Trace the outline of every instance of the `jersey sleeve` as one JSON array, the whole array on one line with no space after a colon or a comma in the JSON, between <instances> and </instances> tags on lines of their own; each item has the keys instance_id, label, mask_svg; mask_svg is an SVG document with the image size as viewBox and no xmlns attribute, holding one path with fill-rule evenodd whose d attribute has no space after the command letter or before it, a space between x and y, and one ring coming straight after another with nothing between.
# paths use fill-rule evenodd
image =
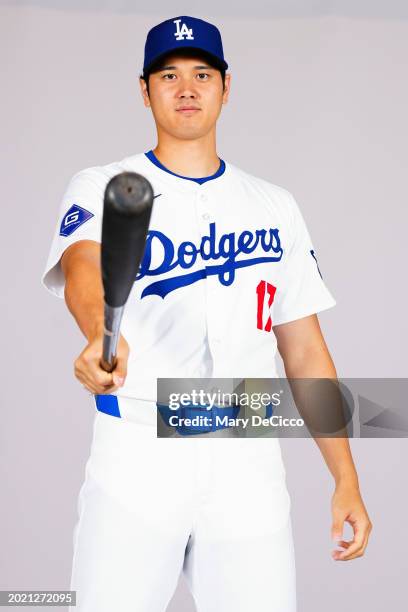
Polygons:
<instances>
[{"instance_id":1,"label":"jersey sleeve","mask_svg":"<svg viewBox=\"0 0 408 612\"><path fill-rule=\"evenodd\" d=\"M281 277L275 295L273 325L277 325L301 318L327 309L336 305L336 301L324 282L319 261L303 216L294 197L290 194L292 218L292 240L286 255Z\"/></svg>"},{"instance_id":2,"label":"jersey sleeve","mask_svg":"<svg viewBox=\"0 0 408 612\"><path fill-rule=\"evenodd\" d=\"M61 267L61 256L68 246L80 240L93 240L101 243L103 203L103 188L95 170L90 168L80 171L71 178L60 203L57 220L47 261L41 279L42 284L53 294L60 298L64 298L65 279Z\"/></svg>"}]
</instances>

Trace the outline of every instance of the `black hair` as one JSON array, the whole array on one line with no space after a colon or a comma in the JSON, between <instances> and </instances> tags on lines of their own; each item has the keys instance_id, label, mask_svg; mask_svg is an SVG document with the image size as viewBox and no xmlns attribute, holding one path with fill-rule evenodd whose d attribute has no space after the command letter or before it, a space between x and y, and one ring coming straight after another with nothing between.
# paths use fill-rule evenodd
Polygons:
<instances>
[{"instance_id":1,"label":"black hair","mask_svg":"<svg viewBox=\"0 0 408 612\"><path fill-rule=\"evenodd\" d=\"M183 48L176 51L171 51L162 56L152 64L149 66L148 70L139 75L146 83L147 92L149 95L149 76L153 73L159 71L165 64L166 57L170 55L175 54L186 56L198 56L203 58L208 64L210 66L218 70L221 74L223 89L225 89L225 77L226 71L224 67L216 62L215 58L200 49L192 48Z\"/></svg>"}]
</instances>

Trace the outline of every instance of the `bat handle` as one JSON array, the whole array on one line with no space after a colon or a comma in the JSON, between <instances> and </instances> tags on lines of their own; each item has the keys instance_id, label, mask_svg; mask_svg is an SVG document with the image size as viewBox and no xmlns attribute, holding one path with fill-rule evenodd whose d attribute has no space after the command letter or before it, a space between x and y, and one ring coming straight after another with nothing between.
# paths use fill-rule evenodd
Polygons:
<instances>
[{"instance_id":1,"label":"bat handle","mask_svg":"<svg viewBox=\"0 0 408 612\"><path fill-rule=\"evenodd\" d=\"M112 372L116 365L116 353L120 330L120 325L124 309L124 306L116 307L111 307L105 301L104 306L104 325L103 348L102 358L100 364L103 369L108 372Z\"/></svg>"}]
</instances>

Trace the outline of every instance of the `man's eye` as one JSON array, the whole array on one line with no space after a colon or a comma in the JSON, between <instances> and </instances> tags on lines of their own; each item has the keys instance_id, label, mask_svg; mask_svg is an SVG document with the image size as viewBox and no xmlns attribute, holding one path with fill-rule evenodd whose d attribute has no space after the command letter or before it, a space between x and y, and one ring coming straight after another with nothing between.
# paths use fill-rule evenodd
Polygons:
<instances>
[{"instance_id":1,"label":"man's eye","mask_svg":"<svg viewBox=\"0 0 408 612\"><path fill-rule=\"evenodd\" d=\"M166 80L174 80L172 79L166 79L166 77L173 77L177 76L173 73L168 73L164 75L163 76L162 78Z\"/></svg>"},{"instance_id":2,"label":"man's eye","mask_svg":"<svg viewBox=\"0 0 408 612\"><path fill-rule=\"evenodd\" d=\"M200 73L197 75L199 78L198 80L207 80L207 79L210 75L207 73ZM205 78L200 78L202 77L203 77Z\"/></svg>"}]
</instances>

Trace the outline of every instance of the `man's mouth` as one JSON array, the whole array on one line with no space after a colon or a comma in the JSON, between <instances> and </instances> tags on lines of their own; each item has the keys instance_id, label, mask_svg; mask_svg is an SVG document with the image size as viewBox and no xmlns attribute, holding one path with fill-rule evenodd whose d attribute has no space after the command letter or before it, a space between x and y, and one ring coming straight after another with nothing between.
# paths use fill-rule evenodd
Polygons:
<instances>
[{"instance_id":1,"label":"man's mouth","mask_svg":"<svg viewBox=\"0 0 408 612\"><path fill-rule=\"evenodd\" d=\"M199 107L188 106L184 106L177 109L176 110L181 113L184 114L193 114L201 109L197 108Z\"/></svg>"}]
</instances>

